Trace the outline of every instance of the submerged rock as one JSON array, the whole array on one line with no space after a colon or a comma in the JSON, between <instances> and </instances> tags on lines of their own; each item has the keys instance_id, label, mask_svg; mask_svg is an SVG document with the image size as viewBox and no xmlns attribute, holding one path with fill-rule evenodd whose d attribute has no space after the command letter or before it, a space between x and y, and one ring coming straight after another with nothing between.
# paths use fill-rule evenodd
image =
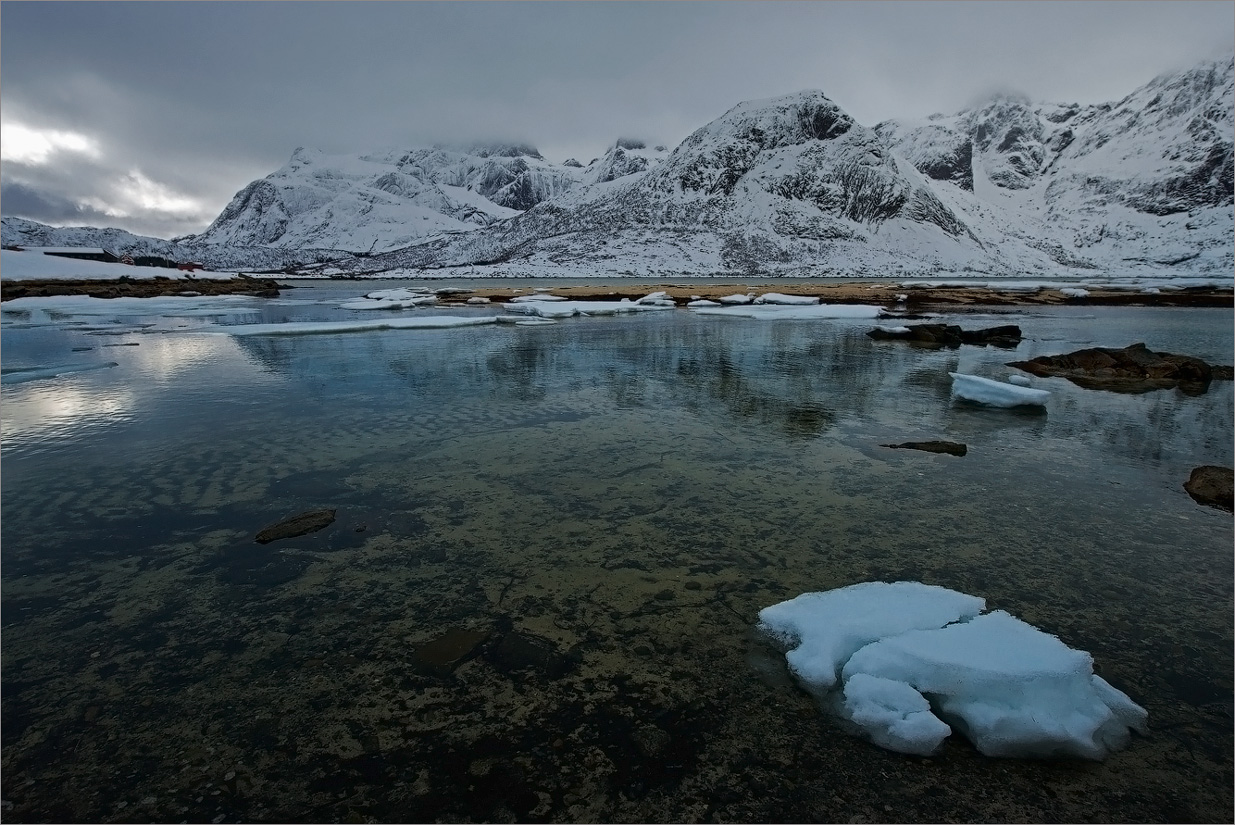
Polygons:
<instances>
[{"instance_id":1,"label":"submerged rock","mask_svg":"<svg viewBox=\"0 0 1235 825\"><path fill-rule=\"evenodd\" d=\"M1153 352L1140 342L1124 348L1089 348L1054 356L1041 356L1027 361L1011 362L1007 364L1040 377L1062 377L1084 388L1136 394L1177 387L1187 395L1205 394L1212 380L1232 380L1231 366L1211 365L1198 358L1177 354Z\"/></svg>"},{"instance_id":2,"label":"submerged rock","mask_svg":"<svg viewBox=\"0 0 1235 825\"><path fill-rule=\"evenodd\" d=\"M884 444L880 446L895 449L913 449L936 453L941 453L964 457L967 453L967 445L948 441L934 440L921 442L906 442L899 444Z\"/></svg>"},{"instance_id":3,"label":"submerged rock","mask_svg":"<svg viewBox=\"0 0 1235 825\"><path fill-rule=\"evenodd\" d=\"M934 324L919 324L913 326L890 329L886 328L877 328L868 332L869 336L878 340L904 340L921 346L958 348L961 344L980 345L990 345L1005 348L1014 348L1019 345L1023 334L1017 325L1005 325L977 330L965 330L956 325Z\"/></svg>"},{"instance_id":4,"label":"submerged rock","mask_svg":"<svg viewBox=\"0 0 1235 825\"><path fill-rule=\"evenodd\" d=\"M490 638L490 631L469 630L457 628L452 628L444 634L417 648L413 653L412 660L417 669L432 675L444 676L475 655L482 644Z\"/></svg>"},{"instance_id":5,"label":"submerged rock","mask_svg":"<svg viewBox=\"0 0 1235 825\"><path fill-rule=\"evenodd\" d=\"M1204 465L1193 469L1188 480L1183 486L1192 498L1200 504L1230 511L1235 510L1235 493L1233 493L1233 482L1235 482L1235 472L1232 468L1209 465Z\"/></svg>"},{"instance_id":6,"label":"submerged rock","mask_svg":"<svg viewBox=\"0 0 1235 825\"><path fill-rule=\"evenodd\" d=\"M321 530L335 521L336 509L318 509L303 512L266 527L256 534L255 541L260 544L264 544L279 540L303 535Z\"/></svg>"}]
</instances>

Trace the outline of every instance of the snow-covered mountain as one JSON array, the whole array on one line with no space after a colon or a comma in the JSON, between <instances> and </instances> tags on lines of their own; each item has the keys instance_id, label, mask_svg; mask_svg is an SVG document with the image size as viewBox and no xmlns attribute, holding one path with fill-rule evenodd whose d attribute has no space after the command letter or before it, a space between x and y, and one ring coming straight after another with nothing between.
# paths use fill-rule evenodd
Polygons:
<instances>
[{"instance_id":1,"label":"snow-covered mountain","mask_svg":"<svg viewBox=\"0 0 1235 825\"><path fill-rule=\"evenodd\" d=\"M357 270L487 266L487 271L622 274L723 273L828 275L968 273L993 276L1118 274L1141 267L1211 274L1230 273L1233 262L1232 157L1232 59L1161 76L1117 103L1090 106L1039 104L1002 94L971 110L918 122L888 121L872 129L859 125L820 91L740 104L690 136L659 164L611 180L603 173L516 216L465 234L445 236L354 264Z\"/></svg>"},{"instance_id":2,"label":"snow-covered mountain","mask_svg":"<svg viewBox=\"0 0 1235 825\"><path fill-rule=\"evenodd\" d=\"M289 268L297 269L327 261L342 262L352 257L348 252L331 249L287 249L217 244L202 244L136 235L121 229L84 227L54 227L21 218L6 216L0 219L0 238L4 246L43 247L82 247L101 248L118 255L128 254L135 258L146 256L168 259L179 262L198 261L215 271L271 271Z\"/></svg>"},{"instance_id":3,"label":"snow-covered mountain","mask_svg":"<svg viewBox=\"0 0 1235 825\"><path fill-rule=\"evenodd\" d=\"M533 147L518 144L420 148L342 157L299 148L284 168L243 188L207 230L174 242L187 255L217 266L280 268L293 263L309 271L362 274L468 266L474 274L619 275L724 274L1066 276L1127 273L1142 268L1186 274L1229 275L1235 262L1232 160L1235 58L1162 75L1116 103L1084 106L1038 103L1004 94L959 113L862 126L818 90L739 104L671 150L623 138L591 162L548 163ZM135 241L98 236L103 230L55 230L5 218L4 243L86 244L133 252Z\"/></svg>"},{"instance_id":4,"label":"snow-covered mountain","mask_svg":"<svg viewBox=\"0 0 1235 825\"><path fill-rule=\"evenodd\" d=\"M1232 147L1235 105L1234 60L1203 63L1189 70L1164 74L1116 103L1085 106L1034 104L1023 98L1003 95L951 116L934 115L923 121L887 121L874 127L892 148L930 178L967 193L956 196L973 225L991 223L990 229L1029 242L1049 244L1057 261L1066 266L1088 261L1103 268L1143 264L1229 272L1232 265Z\"/></svg>"},{"instance_id":5,"label":"snow-covered mountain","mask_svg":"<svg viewBox=\"0 0 1235 825\"><path fill-rule=\"evenodd\" d=\"M283 168L241 190L206 231L191 239L199 243L271 246L289 248L313 246L367 253L399 248L442 233L467 231L505 219L577 185L582 175L580 169L547 163L534 148L518 145L475 146L467 149L423 148L362 155L327 155L317 150L298 148Z\"/></svg>"}]
</instances>

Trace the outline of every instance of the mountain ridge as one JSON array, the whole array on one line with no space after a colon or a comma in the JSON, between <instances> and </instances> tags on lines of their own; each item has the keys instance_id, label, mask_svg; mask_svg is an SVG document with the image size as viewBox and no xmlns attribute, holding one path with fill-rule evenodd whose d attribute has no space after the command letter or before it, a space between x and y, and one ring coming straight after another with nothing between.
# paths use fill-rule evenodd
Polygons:
<instances>
[{"instance_id":1,"label":"mountain ridge","mask_svg":"<svg viewBox=\"0 0 1235 825\"><path fill-rule=\"evenodd\" d=\"M621 137L592 163L550 163L532 146L516 142L405 149L341 156L299 148L283 168L243 188L204 233L175 239L180 246L204 256L290 261L306 271L328 274L369 274L469 266L500 274L630 274L861 275L951 272L991 276L1114 273L1148 267L1196 274L1232 270L1232 127L1234 57L1162 74L1115 102L1088 105L1036 103L1021 95L996 94L954 114L862 126L818 89L739 103L668 150ZM19 234L5 218L5 244Z\"/></svg>"}]
</instances>

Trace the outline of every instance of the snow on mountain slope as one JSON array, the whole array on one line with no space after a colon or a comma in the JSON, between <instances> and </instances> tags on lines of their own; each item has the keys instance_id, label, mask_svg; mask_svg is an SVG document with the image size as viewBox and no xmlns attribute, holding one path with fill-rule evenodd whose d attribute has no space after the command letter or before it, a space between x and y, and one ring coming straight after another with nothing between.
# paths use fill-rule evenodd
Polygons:
<instances>
[{"instance_id":1,"label":"snow on mountain slope","mask_svg":"<svg viewBox=\"0 0 1235 825\"><path fill-rule=\"evenodd\" d=\"M1159 76L1116 103L1085 106L1037 104L1012 96L999 96L974 109L949 116L935 115L923 121L886 121L875 129L899 153L932 179L952 185L936 187L942 197L984 237L1010 236L1043 249L1063 267L1091 266L1109 271L1134 267L1179 267L1188 272L1229 273L1233 265L1232 157L1235 60L1230 58Z\"/></svg>"},{"instance_id":2,"label":"snow on mountain slope","mask_svg":"<svg viewBox=\"0 0 1235 825\"><path fill-rule=\"evenodd\" d=\"M663 161L646 171L572 190L505 222L360 262L365 266L410 268L519 262L519 266L588 266L642 274L657 272L830 273L924 272L967 267L992 275L1006 271L1005 256L994 255L979 242L959 215L937 196L928 177L895 156L877 133L858 124L820 91L808 91L772 99L742 103L687 138ZM1025 247L1022 257L1049 261L1041 252Z\"/></svg>"},{"instance_id":3,"label":"snow on mountain slope","mask_svg":"<svg viewBox=\"0 0 1235 825\"><path fill-rule=\"evenodd\" d=\"M618 139L603 157L592 161L583 171L581 181L586 185L609 182L625 176L646 171L660 163L669 154L663 145L650 148L642 141L631 139Z\"/></svg>"},{"instance_id":4,"label":"snow on mountain slope","mask_svg":"<svg viewBox=\"0 0 1235 825\"><path fill-rule=\"evenodd\" d=\"M514 145L472 147L468 149L427 148L361 155L331 155L299 147L285 167L241 190L206 231L192 239L198 243L343 249L359 253L379 252L401 247L446 232L468 231L507 217L576 186L582 174L576 169L547 163L534 148Z\"/></svg>"},{"instance_id":5,"label":"snow on mountain slope","mask_svg":"<svg viewBox=\"0 0 1235 825\"><path fill-rule=\"evenodd\" d=\"M6 216L0 219L0 238L4 246L45 247L98 247L118 255L128 254L136 258L145 256L162 258L178 262L198 261L215 271L273 271L289 267L298 268L317 263L351 257L348 253L324 249L271 249L255 247L187 243L137 235L115 228L71 227L54 227L21 218ZM158 269L152 269L153 274L161 274Z\"/></svg>"}]
</instances>

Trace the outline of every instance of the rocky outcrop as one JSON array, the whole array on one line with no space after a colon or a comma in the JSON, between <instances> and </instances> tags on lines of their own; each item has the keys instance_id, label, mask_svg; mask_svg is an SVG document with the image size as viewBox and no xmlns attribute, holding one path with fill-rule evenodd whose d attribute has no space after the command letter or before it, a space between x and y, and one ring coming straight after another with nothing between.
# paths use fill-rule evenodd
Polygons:
<instances>
[{"instance_id":1,"label":"rocky outcrop","mask_svg":"<svg viewBox=\"0 0 1235 825\"><path fill-rule=\"evenodd\" d=\"M317 509L303 512L266 527L257 533L255 541L260 544L264 544L283 539L295 537L318 531L326 527L335 521L336 509Z\"/></svg>"},{"instance_id":2,"label":"rocky outcrop","mask_svg":"<svg viewBox=\"0 0 1235 825\"><path fill-rule=\"evenodd\" d=\"M1188 480L1183 486L1192 498L1200 504L1230 511L1235 510L1235 493L1233 493L1233 482L1235 482L1235 472L1232 468L1209 465L1205 465L1196 468L1192 471Z\"/></svg>"},{"instance_id":3,"label":"rocky outcrop","mask_svg":"<svg viewBox=\"0 0 1235 825\"><path fill-rule=\"evenodd\" d=\"M1062 355L1042 356L1026 361L1012 362L1007 364L1039 377L1063 377L1084 388L1136 394L1177 387L1187 395L1204 394L1213 380L1232 380L1231 366L1211 365L1198 358L1177 354L1152 352L1141 342L1122 349L1089 348Z\"/></svg>"},{"instance_id":4,"label":"rocky outcrop","mask_svg":"<svg viewBox=\"0 0 1235 825\"><path fill-rule=\"evenodd\" d=\"M904 327L904 332L895 329L877 328L868 332L869 336L878 340L903 340L917 345L934 348L948 347L957 348L962 344L1014 348L1019 345L1023 335L1017 325L1006 325L977 330L965 330L956 325L932 324L919 324L911 327Z\"/></svg>"},{"instance_id":5,"label":"rocky outcrop","mask_svg":"<svg viewBox=\"0 0 1235 825\"><path fill-rule=\"evenodd\" d=\"M933 440L921 442L906 442L899 444L884 444L880 446L895 449L911 449L943 454L948 454L960 457L967 455L967 445L949 441Z\"/></svg>"}]
</instances>

